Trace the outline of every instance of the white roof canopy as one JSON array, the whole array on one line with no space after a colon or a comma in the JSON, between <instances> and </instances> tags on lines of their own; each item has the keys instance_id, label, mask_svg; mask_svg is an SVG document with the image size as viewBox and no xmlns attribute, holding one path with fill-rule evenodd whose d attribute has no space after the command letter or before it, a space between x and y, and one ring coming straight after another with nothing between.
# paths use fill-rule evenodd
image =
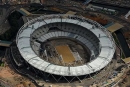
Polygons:
<instances>
[{"instance_id":1,"label":"white roof canopy","mask_svg":"<svg viewBox=\"0 0 130 87\"><path fill-rule=\"evenodd\" d=\"M45 72L58 75L67 76L77 76L84 75L96 72L105 67L112 59L115 52L115 46L114 41L111 35L108 31L106 31L104 27L103 27L97 23L89 19L86 19L86 18L69 15L46 15L34 19L26 23L19 31L17 35L17 45L20 52L22 56L29 64L38 69ZM86 64L79 66L73 67L61 66L55 65L45 61L39 57L37 55L32 49L30 43L30 39L31 35L34 31L35 30L44 25L51 23L55 23L58 22L65 22L74 24L79 25L87 29L88 29L95 34L98 38L100 42L101 48L101 52L100 52L98 57L94 60ZM64 31L62 32L56 32L48 33L44 34L44 36L39 37L39 40L43 40L43 41L47 39L48 38L59 36L75 37L77 36L75 34L75 36L73 35L71 36L68 30L68 32L64 32ZM77 40L81 40L85 45L87 43L87 39L83 37L79 36L77 39ZM90 50L93 47L89 47ZM71 19L72 17L76 19ZM93 26L95 26L95 27L93 30ZM91 45L89 46L94 46L92 45ZM100 38L99 36L100 33ZM69 34L70 36L68 36ZM86 43L85 42L86 40ZM89 45L89 42L88 43Z\"/></svg>"}]
</instances>

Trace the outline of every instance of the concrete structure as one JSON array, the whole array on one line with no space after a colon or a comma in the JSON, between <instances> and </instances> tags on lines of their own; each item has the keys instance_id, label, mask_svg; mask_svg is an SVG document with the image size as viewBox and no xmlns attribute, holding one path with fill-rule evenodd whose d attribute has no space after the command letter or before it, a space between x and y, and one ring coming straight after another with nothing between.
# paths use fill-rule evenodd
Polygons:
<instances>
[{"instance_id":1,"label":"concrete structure","mask_svg":"<svg viewBox=\"0 0 130 87\"><path fill-rule=\"evenodd\" d=\"M10 46L12 42L6 41L4 41L0 40L0 46L10 47L8 46Z\"/></svg>"},{"instance_id":2,"label":"concrete structure","mask_svg":"<svg viewBox=\"0 0 130 87\"><path fill-rule=\"evenodd\" d=\"M130 11L125 15L125 19L128 19L130 15Z\"/></svg>"}]
</instances>

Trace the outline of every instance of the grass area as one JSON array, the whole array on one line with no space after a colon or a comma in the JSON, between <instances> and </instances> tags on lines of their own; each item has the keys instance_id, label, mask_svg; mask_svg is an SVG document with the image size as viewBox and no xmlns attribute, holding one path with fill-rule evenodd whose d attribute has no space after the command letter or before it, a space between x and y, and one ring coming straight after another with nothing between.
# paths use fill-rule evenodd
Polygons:
<instances>
[{"instance_id":1,"label":"grass area","mask_svg":"<svg viewBox=\"0 0 130 87\"><path fill-rule=\"evenodd\" d=\"M5 63L4 62L3 63L1 59L0 62L0 67L4 67Z\"/></svg>"},{"instance_id":2,"label":"grass area","mask_svg":"<svg viewBox=\"0 0 130 87\"><path fill-rule=\"evenodd\" d=\"M120 43L115 33L112 33L112 35L114 39L116 44L120 47L122 47L120 45ZM124 53L125 52L121 51L121 58L124 59L126 58ZM121 48L121 49L122 49L123 48Z\"/></svg>"},{"instance_id":3,"label":"grass area","mask_svg":"<svg viewBox=\"0 0 130 87\"><path fill-rule=\"evenodd\" d=\"M4 63L1 63L0 66L3 67L4 67Z\"/></svg>"},{"instance_id":4,"label":"grass area","mask_svg":"<svg viewBox=\"0 0 130 87\"><path fill-rule=\"evenodd\" d=\"M122 51L122 56L121 54L122 59L125 59L126 58L123 52Z\"/></svg>"},{"instance_id":5,"label":"grass area","mask_svg":"<svg viewBox=\"0 0 130 87\"><path fill-rule=\"evenodd\" d=\"M118 45L119 47L120 45L120 44L117 37L115 33L112 33L112 35L115 41Z\"/></svg>"}]
</instances>

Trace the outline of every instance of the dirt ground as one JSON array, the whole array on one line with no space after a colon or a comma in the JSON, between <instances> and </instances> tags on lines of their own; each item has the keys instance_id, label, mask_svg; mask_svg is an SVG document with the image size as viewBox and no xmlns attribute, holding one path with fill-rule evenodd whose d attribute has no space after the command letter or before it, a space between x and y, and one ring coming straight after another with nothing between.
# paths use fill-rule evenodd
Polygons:
<instances>
[{"instance_id":1,"label":"dirt ground","mask_svg":"<svg viewBox=\"0 0 130 87\"><path fill-rule=\"evenodd\" d=\"M36 87L34 84L31 83L28 79L16 73L9 68L7 65L6 67L0 67L0 79L6 82L6 83L8 83L11 87ZM28 86L29 84L30 86ZM25 86L25 85L27 85ZM21 86L20 85L21 85ZM23 86L22 85L23 85Z\"/></svg>"},{"instance_id":2,"label":"dirt ground","mask_svg":"<svg viewBox=\"0 0 130 87\"><path fill-rule=\"evenodd\" d=\"M130 87L130 72L129 70L126 76L118 85L120 87Z\"/></svg>"}]
</instances>

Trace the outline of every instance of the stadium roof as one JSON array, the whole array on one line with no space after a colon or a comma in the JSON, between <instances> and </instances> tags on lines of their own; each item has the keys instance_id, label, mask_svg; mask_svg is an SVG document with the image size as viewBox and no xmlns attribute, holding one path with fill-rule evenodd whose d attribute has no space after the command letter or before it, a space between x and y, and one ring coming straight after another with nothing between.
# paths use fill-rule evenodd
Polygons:
<instances>
[{"instance_id":1,"label":"stadium roof","mask_svg":"<svg viewBox=\"0 0 130 87\"><path fill-rule=\"evenodd\" d=\"M39 17L32 20L23 25L19 31L17 35L17 41L16 39L17 45L22 56L26 61L34 67L40 70L48 73L53 74L64 76L77 76L89 74L98 71L106 66L112 59L115 52L115 44L113 39L110 33L103 27L97 23L89 19L86 19L82 17L78 17L73 15L67 15L65 18L64 15L45 15L40 17ZM30 43L30 39L31 35L35 30L44 25L51 23L55 23L58 22L65 22L74 24L79 25L88 29L96 35L100 41L100 47L101 51L97 58L94 60L86 64L79 66L73 67L61 66L53 64L50 63L45 61L38 56L32 49ZM50 37L58 37L58 34L53 34ZM80 40L85 44L87 43L81 39L78 40ZM73 17L72 19L70 18ZM67 35L66 33L65 35ZM49 36L47 37L49 38ZM73 19L74 18L76 19Z\"/></svg>"}]
</instances>

